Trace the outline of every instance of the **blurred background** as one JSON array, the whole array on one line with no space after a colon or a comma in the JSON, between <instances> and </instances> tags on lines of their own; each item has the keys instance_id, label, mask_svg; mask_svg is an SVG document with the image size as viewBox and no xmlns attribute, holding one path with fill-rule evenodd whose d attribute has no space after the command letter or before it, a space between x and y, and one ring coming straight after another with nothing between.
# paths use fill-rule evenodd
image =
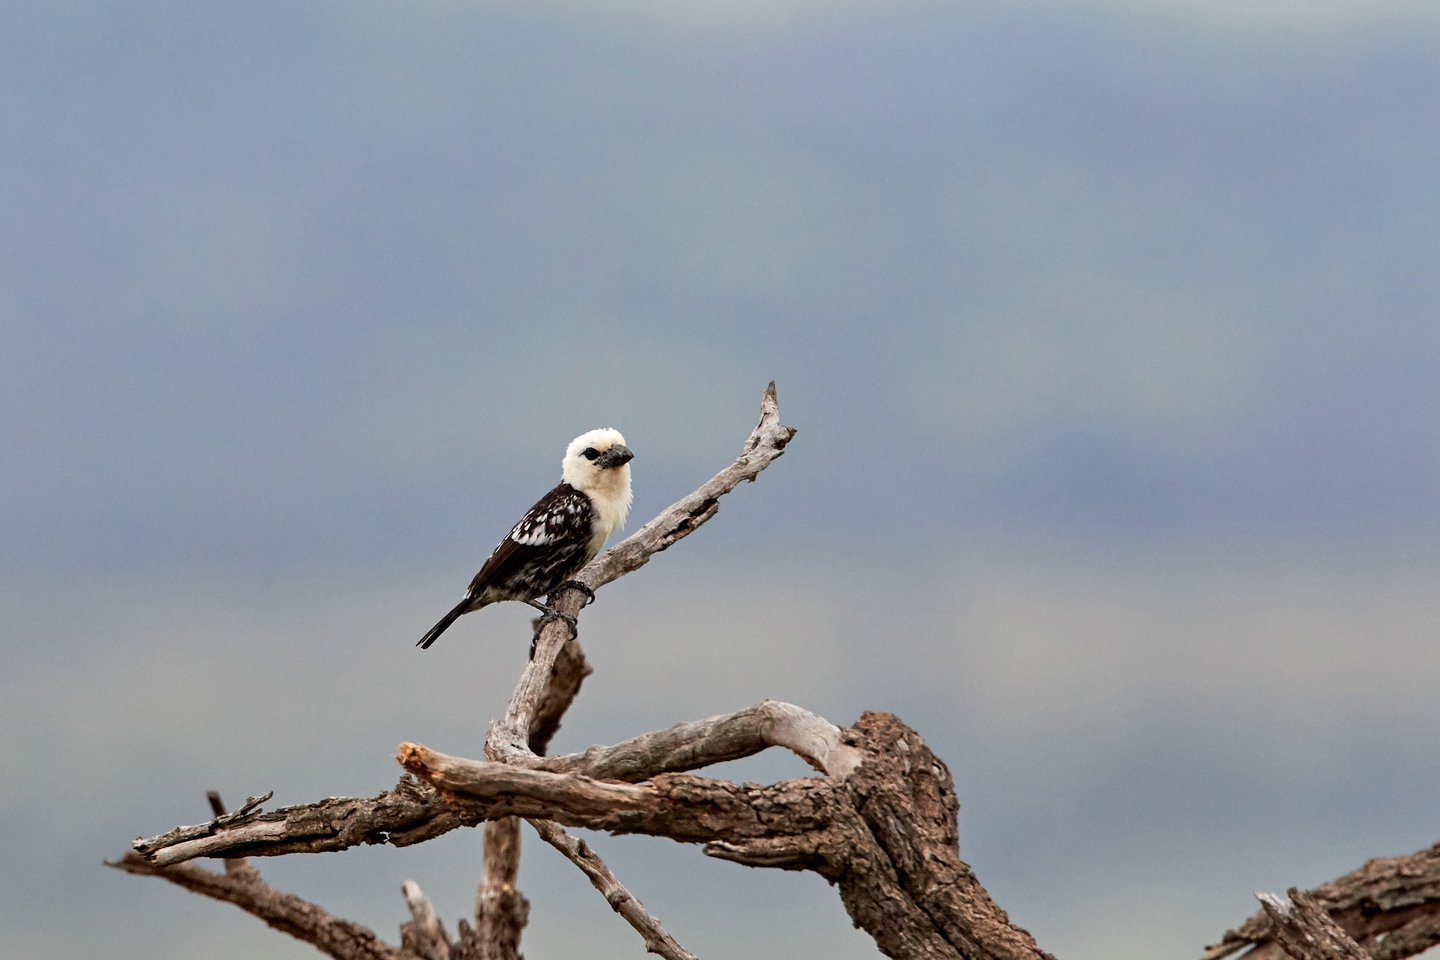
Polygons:
<instances>
[{"instance_id":1,"label":"blurred background","mask_svg":"<svg viewBox=\"0 0 1440 960\"><path fill-rule=\"evenodd\" d=\"M137 836L204 820L211 787L232 803L273 788L277 805L378 792L395 783L400 740L473 757L525 661L530 610L514 603L463 619L428 653L413 649L519 514L554 482L567 440L596 425L620 427L637 454L631 530L734 458L772 377L797 440L757 484L738 489L704 531L603 592L582 625L594 673L556 741L563 752L777 697L850 724L867 708L897 712L950 764L960 792L962 852L998 901L1061 959L1193 957L1256 908L1251 891L1310 885L1440 839L1440 548L1440 16L1432 3L1187 0L1047 2L314 0L217 4L53 0L0 7L0 812L0 955L161 960L318 956L231 907L102 868ZM704 957L876 955L819 877L748 870L657 839L598 837L594 845L684 945ZM449 926L472 909L481 838L468 830L422 846L259 862L269 881L397 939L406 877L429 891ZM520 885L533 904L527 956L640 957L643 947L571 866L529 836ZM805 774L793 757L756 757L723 772L755 781Z\"/></svg>"}]
</instances>

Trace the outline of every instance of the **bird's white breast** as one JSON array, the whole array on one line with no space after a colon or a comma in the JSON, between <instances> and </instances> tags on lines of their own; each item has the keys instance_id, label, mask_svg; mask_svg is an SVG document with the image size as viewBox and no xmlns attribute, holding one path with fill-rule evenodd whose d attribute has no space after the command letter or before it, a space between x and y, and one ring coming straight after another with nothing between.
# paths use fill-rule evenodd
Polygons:
<instances>
[{"instance_id":1,"label":"bird's white breast","mask_svg":"<svg viewBox=\"0 0 1440 960\"><path fill-rule=\"evenodd\" d=\"M603 471L596 482L586 492L589 496L595 509L595 517L588 552L591 557L597 554L609 537L623 526L633 497L631 488L630 467L626 465Z\"/></svg>"}]
</instances>

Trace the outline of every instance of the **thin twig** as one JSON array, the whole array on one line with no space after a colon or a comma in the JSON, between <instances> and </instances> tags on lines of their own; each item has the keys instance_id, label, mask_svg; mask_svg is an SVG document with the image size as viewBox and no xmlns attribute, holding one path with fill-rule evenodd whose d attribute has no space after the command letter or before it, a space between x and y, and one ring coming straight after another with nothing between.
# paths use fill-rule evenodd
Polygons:
<instances>
[{"instance_id":1,"label":"thin twig","mask_svg":"<svg viewBox=\"0 0 1440 960\"><path fill-rule=\"evenodd\" d=\"M573 837L558 825L548 820L532 819L527 821L545 841L561 852L585 874L614 910L619 914L642 936L648 952L657 954L669 960L698 960L695 956L685 949L665 931L659 920L647 911L642 903L621 884L608 867L586 842Z\"/></svg>"}]
</instances>

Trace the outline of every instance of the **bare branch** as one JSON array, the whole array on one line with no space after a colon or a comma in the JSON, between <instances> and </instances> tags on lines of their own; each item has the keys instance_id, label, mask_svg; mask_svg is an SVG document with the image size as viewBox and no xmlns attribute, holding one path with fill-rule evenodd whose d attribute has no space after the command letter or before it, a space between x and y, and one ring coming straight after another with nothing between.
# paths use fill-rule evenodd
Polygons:
<instances>
[{"instance_id":1,"label":"bare branch","mask_svg":"<svg viewBox=\"0 0 1440 960\"><path fill-rule=\"evenodd\" d=\"M258 878L258 873L246 858L228 858L224 860L224 868L227 875ZM225 817L227 813L224 803L218 791L210 790L207 794L207 799L216 818ZM252 797L247 799L246 807L253 809L259 806L259 798Z\"/></svg>"},{"instance_id":2,"label":"bare branch","mask_svg":"<svg viewBox=\"0 0 1440 960\"><path fill-rule=\"evenodd\" d=\"M684 538L716 514L719 498L747 479L753 481L784 449L796 431L780 423L774 382L770 382L762 399L761 417L736 461L695 491L666 509L630 537L596 557L575 577L593 590L645 565L652 556ZM561 620L546 624L536 639L534 652L514 690L504 718L492 723L486 743L486 754L490 759L521 763L534 762L534 755L528 748L530 730L537 707L560 650L570 637L569 626ZM551 605L562 612L577 617L584 601L580 591L571 589L550 598Z\"/></svg>"},{"instance_id":3,"label":"bare branch","mask_svg":"<svg viewBox=\"0 0 1440 960\"><path fill-rule=\"evenodd\" d=\"M752 865L813 870L837 884L848 913L890 957L932 960L1048 960L1026 931L1011 924L959 856L954 786L948 771L914 731L889 714L866 713L854 727L839 732L838 742L862 758L842 779L803 778L770 785L738 784L680 773L662 773L641 784L596 780L582 775L446 756L416 745L401 745L401 762L443 792L444 798L414 782L369 801L333 799L271 813L218 833L154 850L152 864L172 863L194 856L256 855L338 849L357 843L398 842L394 834L378 835L380 823L405 823L407 840L504 816L518 816L619 833L642 833L705 845L708 854Z\"/></svg>"},{"instance_id":4,"label":"bare branch","mask_svg":"<svg viewBox=\"0 0 1440 960\"><path fill-rule=\"evenodd\" d=\"M1052 960L1025 929L1013 925L960 857L957 819L959 806L950 772L916 732L890 714L867 711L847 734L863 757L863 763L837 787L848 795L846 807L859 823L844 826L844 839L853 853L845 857L820 849L831 862L845 865L837 880L842 899L853 920L873 936L881 950L891 957L963 957L969 960Z\"/></svg>"},{"instance_id":5,"label":"bare branch","mask_svg":"<svg viewBox=\"0 0 1440 960\"><path fill-rule=\"evenodd\" d=\"M686 771L749 756L773 746L785 747L834 779L850 774L861 759L857 750L841 741L841 729L828 721L796 705L770 700L732 714L679 724L666 730L648 733L613 746L595 746L581 753L544 759L536 769L558 772L575 772L599 779L639 782L664 772Z\"/></svg>"},{"instance_id":6,"label":"bare branch","mask_svg":"<svg viewBox=\"0 0 1440 960\"><path fill-rule=\"evenodd\" d=\"M245 822L217 827L183 828L137 843L137 849L151 850L151 862L163 866L199 857L242 851L256 855L338 851L355 845L385 843L401 847L480 821L461 814L426 784L403 780L396 789L368 800L339 798L263 813L254 811ZM772 745L785 746L838 777L855 768L860 754L843 740L841 730L815 714L779 701L767 701L734 714L686 723L610 747L593 747L583 753L545 759L538 771L581 774L595 780L639 781L667 771L686 770L754 754ZM440 763L455 759L417 747Z\"/></svg>"},{"instance_id":7,"label":"bare branch","mask_svg":"<svg viewBox=\"0 0 1440 960\"><path fill-rule=\"evenodd\" d=\"M402 893L411 913L412 921L401 928L403 946L423 960L451 960L451 943L428 897L414 880L406 880L402 886Z\"/></svg>"},{"instance_id":8,"label":"bare branch","mask_svg":"<svg viewBox=\"0 0 1440 960\"><path fill-rule=\"evenodd\" d=\"M1402 960L1440 943L1440 843L1408 855L1372 859L1357 870L1312 889L1308 894L1359 944L1377 960ZM1272 919L1262 910L1235 929L1228 930L1220 942L1206 949L1203 960L1217 960L1252 946L1245 960L1277 960L1281 948L1272 941Z\"/></svg>"},{"instance_id":9,"label":"bare branch","mask_svg":"<svg viewBox=\"0 0 1440 960\"><path fill-rule=\"evenodd\" d=\"M338 851L355 846L387 843L400 848L436 837L465 824L453 808L435 789L406 777L393 789L370 799L334 798L263 813L256 811L243 823L223 827L190 839L166 840L198 828L182 828L148 840L137 840L135 846L153 865L164 866L203 856L273 855Z\"/></svg>"},{"instance_id":10,"label":"bare branch","mask_svg":"<svg viewBox=\"0 0 1440 960\"><path fill-rule=\"evenodd\" d=\"M645 787L447 756L417 745L402 744L402 763L424 775L449 794L448 800L422 782L404 781L394 790L370 799L336 798L275 810L253 821L209 835L164 846L147 840L148 862L163 867L200 857L260 856L341 851L353 846L386 843L402 847L455 829L504 816L541 817L572 825L621 832L647 832L692 842L750 837L753 830L732 837L720 824L725 820L714 807L725 809L748 803L742 796L773 804L782 802L766 793L780 791L793 800L805 795L809 807L818 804L830 785L818 779L800 779L764 788L667 773ZM666 826L667 818L683 809L692 813L677 820L673 830ZM810 815L801 830L818 822Z\"/></svg>"},{"instance_id":11,"label":"bare branch","mask_svg":"<svg viewBox=\"0 0 1440 960\"><path fill-rule=\"evenodd\" d=\"M720 497L730 492L743 481L752 481L781 454L797 430L780 423L775 385L772 380L762 398L760 421L744 443L741 456L733 463L695 491L664 510L634 534L597 557L580 573L578 579L595 589L645 565L652 557L687 536L716 514Z\"/></svg>"},{"instance_id":12,"label":"bare branch","mask_svg":"<svg viewBox=\"0 0 1440 960\"><path fill-rule=\"evenodd\" d=\"M541 837L562 853L583 872L616 912L620 914L643 938L648 952L657 954L669 960L698 960L666 932L660 922L625 888L588 844L572 836L552 821L533 819L528 821Z\"/></svg>"},{"instance_id":13,"label":"bare branch","mask_svg":"<svg viewBox=\"0 0 1440 960\"><path fill-rule=\"evenodd\" d=\"M562 718L578 694L584 679L593 672L578 641L572 639L561 647L549 678L542 692L530 729L528 746L535 755L544 756L551 740L560 727Z\"/></svg>"},{"instance_id":14,"label":"bare branch","mask_svg":"<svg viewBox=\"0 0 1440 960\"><path fill-rule=\"evenodd\" d=\"M274 795L272 791L260 796L248 797L244 804L234 813L217 815L208 823L192 826L182 826L156 837L145 840L137 838L132 845L133 849L143 854L158 848L211 835L220 830L252 820L259 816L259 808Z\"/></svg>"},{"instance_id":15,"label":"bare branch","mask_svg":"<svg viewBox=\"0 0 1440 960\"><path fill-rule=\"evenodd\" d=\"M466 930L466 946L477 960L518 960L521 935L529 916L529 903L516 885L521 850L519 820L513 816L486 822L483 845L483 870L477 893L474 930ZM578 640L572 639L563 645L542 693L530 731L529 748L534 754L543 756L565 713L577 695L583 681L592 671Z\"/></svg>"},{"instance_id":16,"label":"bare branch","mask_svg":"<svg viewBox=\"0 0 1440 960\"><path fill-rule=\"evenodd\" d=\"M1264 912L1270 920L1274 938L1293 960L1370 960L1370 956L1342 929L1332 919L1314 899L1292 887L1289 891L1289 900L1282 900L1273 894L1256 893Z\"/></svg>"},{"instance_id":17,"label":"bare branch","mask_svg":"<svg viewBox=\"0 0 1440 960\"><path fill-rule=\"evenodd\" d=\"M478 941L481 960L519 960L520 935L528 920L529 903L516 887L520 849L519 820L513 816L488 821L485 826L482 880L478 889L475 911L476 922L475 933Z\"/></svg>"},{"instance_id":18,"label":"bare branch","mask_svg":"<svg viewBox=\"0 0 1440 960\"><path fill-rule=\"evenodd\" d=\"M310 944L336 960L416 960L415 955L387 944L366 927L334 916L321 908L296 896L273 889L256 876L234 876L208 870L193 863L161 868L146 861L143 856L131 851L120 861L105 861L107 865L135 875L160 877L194 892L233 904L265 921L268 925Z\"/></svg>"},{"instance_id":19,"label":"bare branch","mask_svg":"<svg viewBox=\"0 0 1440 960\"><path fill-rule=\"evenodd\" d=\"M504 815L557 820L563 824L619 833L641 832L685 842L738 841L772 833L797 833L822 828L836 801L829 783L811 777L772 785L740 784L679 774L664 774L643 785L598 780L575 774L561 774L445 755L416 744L401 744L399 759L406 769L444 792L463 820L475 822ZM753 808L758 804L773 814L763 822Z\"/></svg>"}]
</instances>

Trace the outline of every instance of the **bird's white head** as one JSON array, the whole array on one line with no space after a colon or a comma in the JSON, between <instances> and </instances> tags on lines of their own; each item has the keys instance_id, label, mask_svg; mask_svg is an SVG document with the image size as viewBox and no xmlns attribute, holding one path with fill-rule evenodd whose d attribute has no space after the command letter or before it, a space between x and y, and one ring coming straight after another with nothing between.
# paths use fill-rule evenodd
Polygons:
<instances>
[{"instance_id":1,"label":"bird's white head","mask_svg":"<svg viewBox=\"0 0 1440 960\"><path fill-rule=\"evenodd\" d=\"M570 442L562 463L562 479L573 487L589 495L606 516L611 532L621 526L632 501L631 478L629 462L633 457L620 432L611 428L600 428L583 434Z\"/></svg>"}]
</instances>

